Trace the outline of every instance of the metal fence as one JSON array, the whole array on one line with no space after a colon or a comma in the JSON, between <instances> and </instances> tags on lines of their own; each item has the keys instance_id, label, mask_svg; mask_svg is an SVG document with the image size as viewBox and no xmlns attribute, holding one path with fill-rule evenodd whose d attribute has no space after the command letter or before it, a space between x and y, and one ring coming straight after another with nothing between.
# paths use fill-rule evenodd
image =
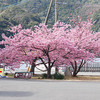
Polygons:
<instances>
[{"instance_id":1,"label":"metal fence","mask_svg":"<svg viewBox=\"0 0 100 100\"><path fill-rule=\"evenodd\" d=\"M81 68L80 72L100 72L100 62L90 62L92 63L89 62L87 63Z\"/></svg>"},{"instance_id":2,"label":"metal fence","mask_svg":"<svg viewBox=\"0 0 100 100\"><path fill-rule=\"evenodd\" d=\"M84 67L82 68L81 68L80 72L100 72L100 67L85 67L87 68Z\"/></svg>"},{"instance_id":3,"label":"metal fence","mask_svg":"<svg viewBox=\"0 0 100 100\"><path fill-rule=\"evenodd\" d=\"M89 63L90 62L86 63L81 69L80 72L100 72L100 62L93 62ZM72 71L72 68L71 69Z\"/></svg>"}]
</instances>

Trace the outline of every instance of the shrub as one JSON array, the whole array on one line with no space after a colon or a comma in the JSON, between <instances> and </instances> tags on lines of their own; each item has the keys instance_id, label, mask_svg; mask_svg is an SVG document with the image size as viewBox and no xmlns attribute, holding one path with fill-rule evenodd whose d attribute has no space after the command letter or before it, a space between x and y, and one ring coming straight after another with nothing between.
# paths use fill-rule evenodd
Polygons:
<instances>
[{"instance_id":1,"label":"shrub","mask_svg":"<svg viewBox=\"0 0 100 100\"><path fill-rule=\"evenodd\" d=\"M47 74L45 73L43 74L42 75L42 79L46 79L47 78Z\"/></svg>"},{"instance_id":2,"label":"shrub","mask_svg":"<svg viewBox=\"0 0 100 100\"><path fill-rule=\"evenodd\" d=\"M42 79L47 79L47 74L45 73L43 74L42 75ZM50 79L52 79L52 75L50 75Z\"/></svg>"},{"instance_id":3,"label":"shrub","mask_svg":"<svg viewBox=\"0 0 100 100\"><path fill-rule=\"evenodd\" d=\"M55 73L54 75L53 73L53 78L56 79L64 79L64 75L63 75L59 73Z\"/></svg>"},{"instance_id":4,"label":"shrub","mask_svg":"<svg viewBox=\"0 0 100 100\"><path fill-rule=\"evenodd\" d=\"M64 79L64 75L63 75L59 73L56 73L52 75L51 74L50 79ZM42 79L47 79L47 74L45 73L43 74L42 75Z\"/></svg>"}]
</instances>

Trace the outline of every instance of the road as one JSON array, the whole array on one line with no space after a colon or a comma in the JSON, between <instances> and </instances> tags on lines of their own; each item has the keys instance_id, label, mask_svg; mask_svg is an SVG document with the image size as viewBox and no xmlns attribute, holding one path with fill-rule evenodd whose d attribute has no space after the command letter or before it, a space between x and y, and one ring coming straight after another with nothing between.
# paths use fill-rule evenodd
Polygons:
<instances>
[{"instance_id":1,"label":"road","mask_svg":"<svg viewBox=\"0 0 100 100\"><path fill-rule=\"evenodd\" d=\"M0 79L0 100L100 100L100 81L72 81L56 80L30 80L16 79L18 80L12 79Z\"/></svg>"}]
</instances>

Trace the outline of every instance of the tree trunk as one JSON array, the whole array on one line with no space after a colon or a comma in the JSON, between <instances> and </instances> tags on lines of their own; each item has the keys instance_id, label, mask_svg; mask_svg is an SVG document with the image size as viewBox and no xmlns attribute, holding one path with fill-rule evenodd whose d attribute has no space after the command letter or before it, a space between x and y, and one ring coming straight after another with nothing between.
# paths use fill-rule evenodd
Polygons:
<instances>
[{"instance_id":1,"label":"tree trunk","mask_svg":"<svg viewBox=\"0 0 100 100\"><path fill-rule=\"evenodd\" d=\"M57 67L55 69L55 73L59 73L59 71Z\"/></svg>"},{"instance_id":2,"label":"tree trunk","mask_svg":"<svg viewBox=\"0 0 100 100\"><path fill-rule=\"evenodd\" d=\"M51 67L49 67L47 71L47 78L50 79L51 77Z\"/></svg>"},{"instance_id":3,"label":"tree trunk","mask_svg":"<svg viewBox=\"0 0 100 100\"><path fill-rule=\"evenodd\" d=\"M73 75L71 76L76 77L78 73L79 71L80 73L80 70L86 62L87 61L82 60L79 66L78 65L76 61L75 60L75 65L73 73Z\"/></svg>"},{"instance_id":4,"label":"tree trunk","mask_svg":"<svg viewBox=\"0 0 100 100\"><path fill-rule=\"evenodd\" d=\"M77 73L77 67L75 67L75 68L72 75L74 77L76 77Z\"/></svg>"},{"instance_id":5,"label":"tree trunk","mask_svg":"<svg viewBox=\"0 0 100 100\"><path fill-rule=\"evenodd\" d=\"M72 75L74 77L76 77L77 73L74 71Z\"/></svg>"},{"instance_id":6,"label":"tree trunk","mask_svg":"<svg viewBox=\"0 0 100 100\"><path fill-rule=\"evenodd\" d=\"M34 73L33 74L34 76L35 67L36 67L35 63L32 63L31 70L29 71Z\"/></svg>"},{"instance_id":7,"label":"tree trunk","mask_svg":"<svg viewBox=\"0 0 100 100\"><path fill-rule=\"evenodd\" d=\"M75 77L76 77L77 73L77 67L78 69L77 63L78 62L74 61L74 67L72 76Z\"/></svg>"},{"instance_id":8,"label":"tree trunk","mask_svg":"<svg viewBox=\"0 0 100 100\"><path fill-rule=\"evenodd\" d=\"M35 67L36 67L35 63L37 59L38 58L35 58L32 63L30 72L33 72L33 76L35 73L34 74L35 71Z\"/></svg>"}]
</instances>

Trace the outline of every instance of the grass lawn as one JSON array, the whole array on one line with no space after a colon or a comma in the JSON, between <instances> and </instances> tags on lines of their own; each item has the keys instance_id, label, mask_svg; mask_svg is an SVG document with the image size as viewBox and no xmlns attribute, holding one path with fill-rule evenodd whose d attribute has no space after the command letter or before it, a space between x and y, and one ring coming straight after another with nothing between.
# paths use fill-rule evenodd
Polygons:
<instances>
[{"instance_id":1,"label":"grass lawn","mask_svg":"<svg viewBox=\"0 0 100 100\"><path fill-rule=\"evenodd\" d=\"M100 80L100 76L94 76L90 75L92 76L84 75L79 75L76 77L67 77L66 75L65 80ZM41 75L35 75L31 78L34 79L42 79ZM14 74L8 74L8 76L7 74L8 78L14 78Z\"/></svg>"}]
</instances>

